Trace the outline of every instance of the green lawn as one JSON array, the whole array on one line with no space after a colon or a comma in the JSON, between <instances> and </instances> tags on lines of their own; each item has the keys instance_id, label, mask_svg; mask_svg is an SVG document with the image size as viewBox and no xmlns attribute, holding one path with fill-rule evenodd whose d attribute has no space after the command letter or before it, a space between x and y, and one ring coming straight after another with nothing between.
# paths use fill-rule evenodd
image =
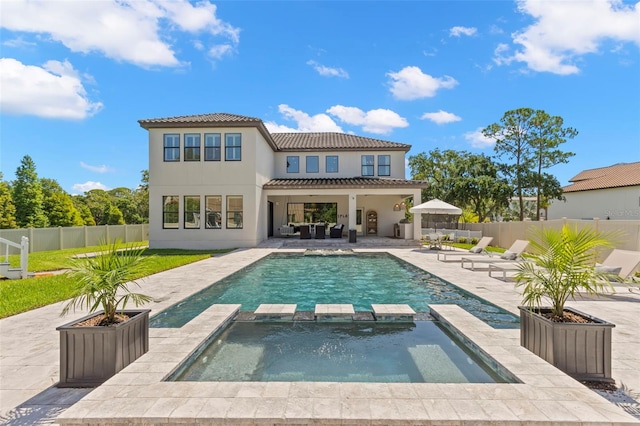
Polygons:
<instances>
[{"instance_id":1,"label":"green lawn","mask_svg":"<svg viewBox=\"0 0 640 426\"><path fill-rule=\"evenodd\" d=\"M18 280L0 280L0 318L3 318L71 298L76 290L76 284L63 273L54 275ZM143 276L149 275L208 258L232 250L189 250L167 249L146 249L143 255L151 257L146 264L146 271ZM74 255L100 251L100 246L83 248L31 253L29 257L29 272L59 271L68 267L69 259ZM11 255L10 259L11 266L19 266L19 255Z\"/></svg>"}]
</instances>

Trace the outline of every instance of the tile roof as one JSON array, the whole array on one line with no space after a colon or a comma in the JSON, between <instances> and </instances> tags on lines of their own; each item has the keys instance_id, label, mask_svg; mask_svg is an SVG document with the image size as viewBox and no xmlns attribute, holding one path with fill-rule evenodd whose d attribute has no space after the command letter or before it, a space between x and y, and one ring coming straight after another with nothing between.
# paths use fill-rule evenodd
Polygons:
<instances>
[{"instance_id":1,"label":"tile roof","mask_svg":"<svg viewBox=\"0 0 640 426\"><path fill-rule=\"evenodd\" d=\"M355 178L331 178L309 179L273 179L263 185L263 189L311 189L344 188L409 188L427 188L430 184L425 181L407 180L403 179L381 178L353 177Z\"/></svg>"},{"instance_id":2,"label":"tile roof","mask_svg":"<svg viewBox=\"0 0 640 426\"><path fill-rule=\"evenodd\" d=\"M255 124L263 121L258 118L226 113L209 113L211 114L206 114L183 116L149 119L143 119L138 121L142 127L147 129L151 127L161 127L164 125L191 125L195 124L199 125L208 124L214 124L239 123L246 124L250 123Z\"/></svg>"},{"instance_id":3,"label":"tile roof","mask_svg":"<svg viewBox=\"0 0 640 426\"><path fill-rule=\"evenodd\" d=\"M402 150L407 153L410 149L411 145L342 133L317 132L313 133L304 132L292 133L270 133L267 129L262 120L258 118L226 113L212 113L206 114L137 120L143 129L160 128L199 127L257 127L274 151L302 151L353 150Z\"/></svg>"},{"instance_id":4,"label":"tile roof","mask_svg":"<svg viewBox=\"0 0 640 426\"><path fill-rule=\"evenodd\" d=\"M622 163L600 168L586 170L581 172L570 180L571 184L563 188L563 192L572 192L601 189L640 185L640 161L633 163Z\"/></svg>"},{"instance_id":5,"label":"tile roof","mask_svg":"<svg viewBox=\"0 0 640 426\"><path fill-rule=\"evenodd\" d=\"M411 145L393 142L343 133L334 133L324 132L306 133L272 133L272 136L280 151L319 150L335 150L333 149L348 150L372 149L379 150L400 150L409 151Z\"/></svg>"}]
</instances>

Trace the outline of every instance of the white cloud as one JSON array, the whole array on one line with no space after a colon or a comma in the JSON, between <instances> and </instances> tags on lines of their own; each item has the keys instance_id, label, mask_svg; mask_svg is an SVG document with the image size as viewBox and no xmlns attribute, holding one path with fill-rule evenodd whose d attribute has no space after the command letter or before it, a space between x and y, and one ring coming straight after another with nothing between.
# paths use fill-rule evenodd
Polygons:
<instances>
[{"instance_id":1,"label":"white cloud","mask_svg":"<svg viewBox=\"0 0 640 426\"><path fill-rule=\"evenodd\" d=\"M221 59L223 56L231 54L233 51L233 46L226 44L222 44L224 45L219 45L213 46L209 49L208 53L209 57L213 58L214 59Z\"/></svg>"},{"instance_id":2,"label":"white cloud","mask_svg":"<svg viewBox=\"0 0 640 426\"><path fill-rule=\"evenodd\" d=\"M349 78L349 74L344 69L340 68L333 68L322 65L313 60L309 60L306 64L310 65L322 76L332 77Z\"/></svg>"},{"instance_id":3,"label":"white cloud","mask_svg":"<svg viewBox=\"0 0 640 426\"><path fill-rule=\"evenodd\" d=\"M393 111L386 109L376 109L365 112L356 107L348 107L340 105L330 107L326 112L338 118L343 122L350 125L361 126L364 131L377 134L389 134L396 128L403 128L409 125L406 119L405 119Z\"/></svg>"},{"instance_id":4,"label":"white cloud","mask_svg":"<svg viewBox=\"0 0 640 426\"><path fill-rule=\"evenodd\" d=\"M90 165L83 162L80 162L81 167L85 169L99 173L103 173L112 172L113 168L110 167L105 165L95 166Z\"/></svg>"},{"instance_id":5,"label":"white cloud","mask_svg":"<svg viewBox=\"0 0 640 426\"><path fill-rule=\"evenodd\" d=\"M512 35L513 42L520 47L510 56L505 55L506 49L497 50L495 61L499 64L508 64L514 61L526 63L529 69L539 72L549 72L562 75L576 74L580 71L576 63L582 55L598 52L603 41L610 40L621 42L632 42L640 45L640 2L633 5L626 5L618 0L584 1L561 1L557 2L530 0L519 0L518 7L521 12L532 16L535 20L534 24Z\"/></svg>"},{"instance_id":6,"label":"white cloud","mask_svg":"<svg viewBox=\"0 0 640 426\"><path fill-rule=\"evenodd\" d=\"M198 2L194 5L185 0L175 1L151 0L120 1L116 0L104 1L44 1L18 0L2 3L3 12L0 19L0 26L12 31L48 35L50 39L61 43L72 51L85 53L99 52L109 58L132 63L142 67L159 66L178 66L182 65L169 42L172 33L178 30L214 38L210 44L214 46L219 45L220 38L229 40L232 46L238 45L239 37L239 30L216 18L216 6L205 0Z\"/></svg>"},{"instance_id":7,"label":"white cloud","mask_svg":"<svg viewBox=\"0 0 640 426\"><path fill-rule=\"evenodd\" d=\"M80 193L84 193L94 189L108 190L107 186L99 182L87 181L87 182L80 184L75 184L71 187L74 191L78 191Z\"/></svg>"},{"instance_id":8,"label":"white cloud","mask_svg":"<svg viewBox=\"0 0 640 426\"><path fill-rule=\"evenodd\" d=\"M437 112L425 113L421 116L421 119L426 119L431 121L437 124L445 124L459 121L463 120L460 117L452 113L441 110Z\"/></svg>"},{"instance_id":9,"label":"white cloud","mask_svg":"<svg viewBox=\"0 0 640 426\"><path fill-rule=\"evenodd\" d=\"M19 37L14 38L12 39L6 40L1 44L4 46L15 48L28 48L33 47L38 45L34 42L29 41L24 39L24 38L19 36Z\"/></svg>"},{"instance_id":10,"label":"white cloud","mask_svg":"<svg viewBox=\"0 0 640 426\"><path fill-rule=\"evenodd\" d=\"M0 85L2 89L2 95L0 99L0 110L4 113L19 115L33 115L47 118L84 119L96 113L102 109L102 103L91 101L88 97L85 89L77 72L69 62L48 61L41 67L24 64L12 58L0 58Z\"/></svg>"},{"instance_id":11,"label":"white cloud","mask_svg":"<svg viewBox=\"0 0 640 426\"><path fill-rule=\"evenodd\" d=\"M301 132L301 130L283 125L278 124L272 121L268 121L264 123L267 129L270 133L296 133Z\"/></svg>"},{"instance_id":12,"label":"white cloud","mask_svg":"<svg viewBox=\"0 0 640 426\"><path fill-rule=\"evenodd\" d=\"M332 118L325 114L318 114L311 116L305 112L294 109L285 104L280 104L278 108L280 113L287 119L295 121L298 127L292 128L278 124L274 122L268 122L268 130L277 129L276 132L336 132L343 133L343 129L334 122Z\"/></svg>"},{"instance_id":13,"label":"white cloud","mask_svg":"<svg viewBox=\"0 0 640 426\"><path fill-rule=\"evenodd\" d=\"M477 28L473 27L454 26L450 30L450 34L448 34L452 37L459 37L463 35L470 36L474 36L477 32Z\"/></svg>"},{"instance_id":14,"label":"white cloud","mask_svg":"<svg viewBox=\"0 0 640 426\"><path fill-rule=\"evenodd\" d=\"M437 78L423 73L417 66L408 66L397 72L390 72L386 74L391 78L391 92L397 99L406 100L412 100L430 97L433 97L439 89L447 88L448 89L455 87L458 83L455 79L449 76L445 76L442 78Z\"/></svg>"},{"instance_id":15,"label":"white cloud","mask_svg":"<svg viewBox=\"0 0 640 426\"><path fill-rule=\"evenodd\" d=\"M482 128L479 128L471 132L464 133L464 138L470 143L472 147L482 149L492 147L495 145L495 139L485 137L482 132Z\"/></svg>"}]
</instances>

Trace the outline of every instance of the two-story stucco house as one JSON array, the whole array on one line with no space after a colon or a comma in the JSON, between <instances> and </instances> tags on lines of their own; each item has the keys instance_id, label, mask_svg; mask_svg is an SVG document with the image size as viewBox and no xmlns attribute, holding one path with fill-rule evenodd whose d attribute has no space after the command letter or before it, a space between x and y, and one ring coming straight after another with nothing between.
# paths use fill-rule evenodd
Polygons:
<instances>
[{"instance_id":1,"label":"two-story stucco house","mask_svg":"<svg viewBox=\"0 0 640 426\"><path fill-rule=\"evenodd\" d=\"M586 170L581 172L570 180L570 185L563 187L563 194L567 201L554 200L549 208L549 219L559 219L564 217L575 219L590 219L595 218L617 220L640 220L640 161L631 163L621 163L610 166Z\"/></svg>"},{"instance_id":2,"label":"two-story stucco house","mask_svg":"<svg viewBox=\"0 0 640 426\"><path fill-rule=\"evenodd\" d=\"M405 156L411 145L340 133L269 133L261 119L224 113L140 120L139 124L149 132L149 194L150 206L149 245L154 248L174 248L207 249L255 246L270 237L288 235L300 225L322 223L344 225L344 236L350 228L360 235L394 236L394 225L404 217L404 202L411 197L415 203L421 203L421 189L427 186L426 182L405 180ZM421 226L414 226L410 238L421 239Z\"/></svg>"}]
</instances>

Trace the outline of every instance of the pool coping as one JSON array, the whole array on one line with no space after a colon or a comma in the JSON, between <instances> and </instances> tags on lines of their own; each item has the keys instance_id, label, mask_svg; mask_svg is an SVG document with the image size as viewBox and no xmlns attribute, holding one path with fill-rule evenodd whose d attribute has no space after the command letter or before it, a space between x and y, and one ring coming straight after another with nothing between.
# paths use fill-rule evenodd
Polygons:
<instances>
[{"instance_id":1,"label":"pool coping","mask_svg":"<svg viewBox=\"0 0 640 426\"><path fill-rule=\"evenodd\" d=\"M213 305L181 328L150 328L150 351L58 416L57 423L63 425L86 424L161 423L244 424L409 424L442 424L469 425L502 423L515 424L639 424L635 418L519 345L519 330L494 329L456 305L431 305L432 313L470 341L518 378L523 383L480 384L376 383L298 382L167 382L163 381L207 339L236 315L241 305Z\"/></svg>"}]
</instances>

